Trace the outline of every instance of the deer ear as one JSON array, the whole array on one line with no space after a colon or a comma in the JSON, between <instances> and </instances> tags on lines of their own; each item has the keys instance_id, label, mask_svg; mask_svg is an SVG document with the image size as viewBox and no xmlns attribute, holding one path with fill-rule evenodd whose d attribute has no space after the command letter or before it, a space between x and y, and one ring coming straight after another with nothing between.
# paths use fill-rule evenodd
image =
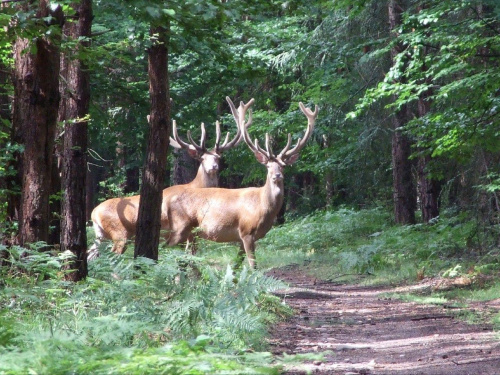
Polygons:
<instances>
[{"instance_id":1,"label":"deer ear","mask_svg":"<svg viewBox=\"0 0 500 375\"><path fill-rule=\"evenodd\" d=\"M298 160L299 156L299 154L295 154L293 155L286 160L286 164L289 165L290 165L294 163Z\"/></svg>"},{"instance_id":2,"label":"deer ear","mask_svg":"<svg viewBox=\"0 0 500 375\"><path fill-rule=\"evenodd\" d=\"M258 161L262 164L267 164L268 160L268 158L263 154L257 151L254 151L254 154L257 160Z\"/></svg>"},{"instance_id":3,"label":"deer ear","mask_svg":"<svg viewBox=\"0 0 500 375\"><path fill-rule=\"evenodd\" d=\"M201 155L199 154L197 150L190 148L186 151L188 151L189 156L196 160L200 160L201 159Z\"/></svg>"}]
</instances>

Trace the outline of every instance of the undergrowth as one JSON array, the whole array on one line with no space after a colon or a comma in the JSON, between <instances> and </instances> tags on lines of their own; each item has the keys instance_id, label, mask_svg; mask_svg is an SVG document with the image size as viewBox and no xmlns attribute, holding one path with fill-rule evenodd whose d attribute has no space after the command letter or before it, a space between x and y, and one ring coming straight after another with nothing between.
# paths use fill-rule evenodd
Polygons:
<instances>
[{"instance_id":1,"label":"undergrowth","mask_svg":"<svg viewBox=\"0 0 500 375\"><path fill-rule=\"evenodd\" d=\"M207 374L277 373L279 368L271 364L272 356L265 351L265 335L269 324L290 313L288 308L268 292L284 286L280 282L259 272L250 272L245 268L236 274L230 267L219 269L206 265L200 258L190 257L179 251L162 252L160 261L154 264L146 259L134 260L126 256L116 256L102 249L100 258L89 264L89 278L79 283L64 282L61 265L65 260L64 256L39 251L40 245L34 245L32 249L13 248L0 250L7 251L7 258L0 270L0 374Z\"/></svg>"},{"instance_id":2,"label":"undergrowth","mask_svg":"<svg viewBox=\"0 0 500 375\"><path fill-rule=\"evenodd\" d=\"M284 266L295 263L305 265L308 270L320 279L364 278L365 282L376 283L391 283L410 282L429 276L458 276L473 273L496 273L499 269L498 256L500 251L497 244L499 234L494 231L488 237L480 228L480 224L463 214L452 212L446 212L432 223L401 226L391 223L390 215L382 209L368 209L359 211L348 209L341 209L337 211L319 212L274 229L257 244L257 263L267 268Z\"/></svg>"}]
</instances>

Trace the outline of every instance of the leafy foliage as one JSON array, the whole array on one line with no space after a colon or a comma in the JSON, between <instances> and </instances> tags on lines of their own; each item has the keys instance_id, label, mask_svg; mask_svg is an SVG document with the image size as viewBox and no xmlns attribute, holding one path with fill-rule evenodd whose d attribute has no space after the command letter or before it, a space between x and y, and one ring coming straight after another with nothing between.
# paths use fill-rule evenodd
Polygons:
<instances>
[{"instance_id":1,"label":"leafy foliage","mask_svg":"<svg viewBox=\"0 0 500 375\"><path fill-rule=\"evenodd\" d=\"M249 273L246 269L237 275L229 268L219 271L181 253L166 254L157 265L145 259L133 260L124 256L113 255L103 249L101 257L91 264L89 276L86 281L76 284L62 281L61 266L66 260L64 253L57 256L41 251L43 244L39 244L31 250L16 248L8 249L5 264L0 270L2 280L0 318L3 324L0 330L0 372L16 373L66 373L70 371L81 373L187 373L278 373L271 363L271 356L264 352L246 353L247 349L264 349L262 338L276 306L282 303L265 293L282 286L280 282L256 272ZM194 262L201 275L199 279L193 278L189 270L178 265Z\"/></svg>"},{"instance_id":2,"label":"leafy foliage","mask_svg":"<svg viewBox=\"0 0 500 375\"><path fill-rule=\"evenodd\" d=\"M275 229L259 243L257 262L271 266L281 266L293 263L303 263L314 275L325 279L342 277L342 275L374 275L393 280L414 280L417 276L418 271L424 268L426 276L443 273L459 264L463 270L468 270L471 266L490 265L492 270L498 268L497 256L498 252L496 240L498 236L498 227L484 232L481 222L472 218L467 213L458 214L454 211L446 212L430 225L418 224L411 226L392 226L388 214L382 210L366 210L358 211L343 209L338 211L319 212L313 215Z\"/></svg>"},{"instance_id":3,"label":"leafy foliage","mask_svg":"<svg viewBox=\"0 0 500 375\"><path fill-rule=\"evenodd\" d=\"M351 113L352 118L368 107L375 101L394 96L398 99L389 103L386 108L398 108L402 105L416 102L424 93L432 91L426 100L432 103L433 110L427 115L416 119L407 125L407 131L416 137L418 147L426 149L433 157L444 156L464 161L472 156L478 147L488 151L498 151L500 146L498 142L498 96L497 90L500 79L498 64L494 63L500 47L500 35L496 29L497 21L492 10L480 6L480 2L471 0L458 3L451 1L429 1L417 11L413 9L407 12L399 36L391 45L398 43L405 48L397 57L396 62L377 86L366 91L357 111ZM398 79L404 77L404 82Z\"/></svg>"}]
</instances>

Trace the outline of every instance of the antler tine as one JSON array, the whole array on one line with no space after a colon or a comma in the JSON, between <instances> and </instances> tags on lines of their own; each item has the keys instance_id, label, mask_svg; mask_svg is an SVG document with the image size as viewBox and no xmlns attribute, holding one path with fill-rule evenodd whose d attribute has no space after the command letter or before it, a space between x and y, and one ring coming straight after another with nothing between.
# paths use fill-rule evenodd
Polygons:
<instances>
[{"instance_id":1,"label":"antler tine","mask_svg":"<svg viewBox=\"0 0 500 375\"><path fill-rule=\"evenodd\" d=\"M204 123L201 123L201 134L200 145L197 144L193 139L190 131L187 132L187 137L190 142L190 146L195 149L200 153L202 153L206 152L205 144L206 134Z\"/></svg>"},{"instance_id":2,"label":"antler tine","mask_svg":"<svg viewBox=\"0 0 500 375\"><path fill-rule=\"evenodd\" d=\"M292 138L290 133L288 133L287 143L283 150L278 154L277 159L281 159L283 155L287 152L291 145Z\"/></svg>"},{"instance_id":3,"label":"antler tine","mask_svg":"<svg viewBox=\"0 0 500 375\"><path fill-rule=\"evenodd\" d=\"M236 120L237 124L239 124L238 121L239 120L238 113L235 107L233 102L232 101L229 97L230 96L226 96L226 99L230 107L230 109L235 120Z\"/></svg>"},{"instance_id":4,"label":"antler tine","mask_svg":"<svg viewBox=\"0 0 500 375\"><path fill-rule=\"evenodd\" d=\"M245 103L242 101L240 103L239 109L238 107L239 112L238 112L240 117L239 118L240 123L244 123L245 117L247 111L254 102L254 101L253 97L247 104L243 104ZM251 124L252 118L251 112L250 110L249 118L248 122L245 125L245 127L247 127Z\"/></svg>"},{"instance_id":5,"label":"antler tine","mask_svg":"<svg viewBox=\"0 0 500 375\"><path fill-rule=\"evenodd\" d=\"M258 145L258 140L257 138L254 140L254 144L252 144L252 147L249 147L253 150L252 151L261 153L262 154L269 158L269 156L268 152L267 152ZM251 148L254 147L256 148Z\"/></svg>"},{"instance_id":6,"label":"antler tine","mask_svg":"<svg viewBox=\"0 0 500 375\"><path fill-rule=\"evenodd\" d=\"M266 133L265 139L265 143L266 147L267 155L266 155L269 159L274 158L274 154L273 154L270 141L270 137L268 133Z\"/></svg>"},{"instance_id":7,"label":"antler tine","mask_svg":"<svg viewBox=\"0 0 500 375\"><path fill-rule=\"evenodd\" d=\"M279 154L285 158L289 158L297 153L303 148L310 137L314 128L315 121L319 111L319 108L316 104L314 113L309 108L305 107L303 103L299 101L299 106L301 110L307 118L308 120L307 128L303 138L299 138L296 146L295 146L290 150L283 152L283 151Z\"/></svg>"},{"instance_id":8,"label":"antler tine","mask_svg":"<svg viewBox=\"0 0 500 375\"><path fill-rule=\"evenodd\" d=\"M222 145L220 145L221 135L220 121L216 121L216 140L215 144L214 149L216 153L219 153L233 147L233 144L229 142L230 133L228 131L226 134L224 141ZM237 140L240 136L240 130L238 126L236 137L235 135L235 140Z\"/></svg>"},{"instance_id":9,"label":"antler tine","mask_svg":"<svg viewBox=\"0 0 500 375\"><path fill-rule=\"evenodd\" d=\"M216 124L216 138L214 150L218 150L221 136L221 132L220 123L217 119Z\"/></svg>"},{"instance_id":10,"label":"antler tine","mask_svg":"<svg viewBox=\"0 0 500 375\"><path fill-rule=\"evenodd\" d=\"M256 138L255 141L255 145L252 141L248 133L248 132L247 128L243 125L239 124L239 127L241 131L242 137L244 141L250 149L254 152L259 152L265 154L265 152L258 146L258 142Z\"/></svg>"},{"instance_id":11,"label":"antler tine","mask_svg":"<svg viewBox=\"0 0 500 375\"><path fill-rule=\"evenodd\" d=\"M201 126L201 130L200 147L204 150L206 150L205 144L206 140L206 132L204 123L202 121Z\"/></svg>"},{"instance_id":12,"label":"antler tine","mask_svg":"<svg viewBox=\"0 0 500 375\"><path fill-rule=\"evenodd\" d=\"M237 126L237 132L234 138L229 142L229 133L227 134L226 139L222 146L218 147L219 151L224 151L228 149L236 146L240 143L243 138L242 133L242 126L245 130L251 124L252 120L252 112L250 109L248 120L244 125L246 113L250 107L254 102L253 97L248 103L244 104L241 100L238 110L234 105L234 104L228 96L225 97L230 107L232 114Z\"/></svg>"},{"instance_id":13,"label":"antler tine","mask_svg":"<svg viewBox=\"0 0 500 375\"><path fill-rule=\"evenodd\" d=\"M170 139L170 145L175 148L180 149L193 149L195 148L191 145L185 142L179 137L177 129L176 121L174 119L173 122L173 127L172 125L173 133L173 139L172 137L168 138ZM149 122L149 117L148 120Z\"/></svg>"}]
</instances>

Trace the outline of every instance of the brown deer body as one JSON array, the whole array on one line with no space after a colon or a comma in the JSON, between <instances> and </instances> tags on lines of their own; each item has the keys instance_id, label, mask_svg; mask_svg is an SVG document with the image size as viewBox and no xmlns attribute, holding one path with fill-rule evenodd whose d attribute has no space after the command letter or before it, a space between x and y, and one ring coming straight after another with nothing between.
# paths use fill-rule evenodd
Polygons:
<instances>
[{"instance_id":1,"label":"brown deer body","mask_svg":"<svg viewBox=\"0 0 500 375\"><path fill-rule=\"evenodd\" d=\"M240 255L246 254L250 267L255 268L255 241L263 237L271 228L283 203L283 170L286 165L290 165L297 160L299 151L303 148L313 129L315 120L318 112L318 107L314 112L300 104L300 108L308 119L308 126L304 138L299 140L296 146L290 150L291 138L289 134L287 144L281 153L275 156L270 148L269 137L266 133L266 151L259 147L257 141L252 143L247 132L246 126L242 126L244 119L240 114L239 123L244 140L254 153L258 161L267 167L267 176L265 185L258 188L227 189L215 188L197 189L199 188L186 189L182 193L168 196L168 201L164 202L167 208L171 234L169 240L169 245L174 245L187 240L192 234L193 228L198 228L197 233L200 237L217 242L236 242L240 244ZM231 105L233 115L237 110Z\"/></svg>"},{"instance_id":2,"label":"brown deer body","mask_svg":"<svg viewBox=\"0 0 500 375\"><path fill-rule=\"evenodd\" d=\"M167 215L166 203L171 195L175 196L190 188L205 188L218 186L218 172L221 153L238 145L242 138L239 126L235 137L230 141L228 132L222 145L220 145L221 134L219 121L216 122L216 140L214 150L208 150L205 146L206 134L204 124L200 124L202 132L199 146L193 139L188 130L188 138L190 143L185 142L178 136L176 123L174 119L173 124L173 135L170 139L170 146L179 149L186 149L190 156L201 162L194 180L186 184L172 186L163 190L161 220L162 231L170 227ZM102 239L108 239L113 241L112 251L121 255L125 250L128 239L132 239L136 232L137 219L140 196L136 195L131 197L114 198L104 201L93 210L91 216L97 242L88 250L88 259L90 260L98 256L98 246ZM240 109L246 112L253 102L252 100Z\"/></svg>"}]
</instances>

